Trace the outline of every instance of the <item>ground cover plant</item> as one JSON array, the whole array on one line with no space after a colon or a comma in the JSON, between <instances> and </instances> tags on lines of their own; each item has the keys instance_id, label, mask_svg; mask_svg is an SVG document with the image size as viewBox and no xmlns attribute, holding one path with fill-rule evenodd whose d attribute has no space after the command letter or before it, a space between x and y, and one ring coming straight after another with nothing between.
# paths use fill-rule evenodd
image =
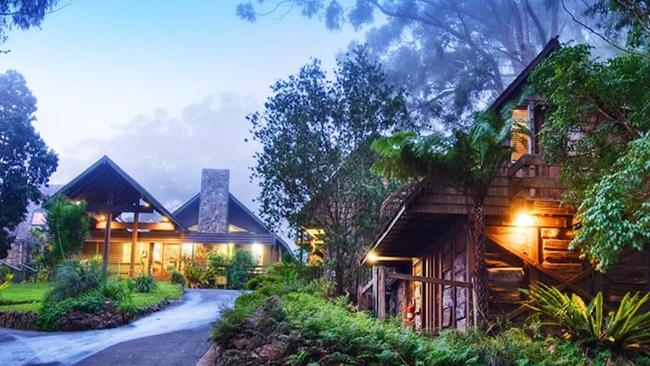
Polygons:
<instances>
[{"instance_id":1,"label":"ground cover plant","mask_svg":"<svg viewBox=\"0 0 650 366\"><path fill-rule=\"evenodd\" d=\"M585 348L580 343L546 335L535 321L524 327L511 327L494 335L472 330L466 333L445 331L434 337L420 334L394 320L376 320L364 312L358 312L343 298L331 298L333 286L324 279L308 282L298 275L300 266L283 264L272 267L268 275L259 276L248 284L256 287L254 291L244 294L237 299L234 308L225 310L214 328L213 337L221 349L218 365L260 364L319 365L611 365L643 364L649 360L626 358L605 347Z\"/></svg>"},{"instance_id":2,"label":"ground cover plant","mask_svg":"<svg viewBox=\"0 0 650 366\"><path fill-rule=\"evenodd\" d=\"M591 349L605 348L618 353L639 353L650 354L650 312L643 312L639 311L649 302L650 293L643 296L638 293L629 293L624 296L617 310L608 313L604 310L603 295L600 291L588 304L581 298L574 294L570 295L562 292L556 288L541 284L538 288L526 291L534 301L527 305L544 318L546 324L561 329L564 337Z\"/></svg>"},{"instance_id":3,"label":"ground cover plant","mask_svg":"<svg viewBox=\"0 0 650 366\"><path fill-rule=\"evenodd\" d=\"M134 280L134 288L135 292L140 293L147 293L151 292L156 288L156 284L153 278L150 274L139 274Z\"/></svg>"}]
</instances>

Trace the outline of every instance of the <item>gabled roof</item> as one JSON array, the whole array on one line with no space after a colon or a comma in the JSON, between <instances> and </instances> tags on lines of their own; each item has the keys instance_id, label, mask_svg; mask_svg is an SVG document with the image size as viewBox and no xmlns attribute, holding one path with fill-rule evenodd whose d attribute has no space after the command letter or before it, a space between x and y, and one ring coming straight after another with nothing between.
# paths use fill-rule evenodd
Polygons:
<instances>
[{"instance_id":1,"label":"gabled roof","mask_svg":"<svg viewBox=\"0 0 650 366\"><path fill-rule=\"evenodd\" d=\"M561 47L557 36L549 41L540 52L508 86L492 103L488 109L490 112L499 113L504 104L508 101L517 96L517 95L521 90L531 73L539 63L556 51Z\"/></svg>"},{"instance_id":2,"label":"gabled roof","mask_svg":"<svg viewBox=\"0 0 650 366\"><path fill-rule=\"evenodd\" d=\"M518 96L524 86L530 74L540 62L547 58L561 47L557 36L549 41L540 52L494 101L487 110L498 114L505 103ZM423 194L427 192L432 186L432 182L428 180L420 183L418 187L410 191L399 205L395 213L377 236L370 248L365 254L362 260L365 264L367 254L381 245L387 240L391 240L390 236L395 227L405 220L404 218L409 215L408 210L411 205ZM448 215L443 221L445 225L449 226L454 220L452 216ZM445 215L436 214L438 218ZM437 220L429 220L428 224ZM425 235L431 237L431 232ZM418 215L425 216L423 213ZM427 229L432 230L432 228Z\"/></svg>"},{"instance_id":3,"label":"gabled roof","mask_svg":"<svg viewBox=\"0 0 650 366\"><path fill-rule=\"evenodd\" d=\"M281 238L267 228L264 222L232 194L229 192L228 213L227 223L236 225L248 230L250 233L241 233L238 235L270 235L281 245L288 251L293 252L288 244ZM199 207L200 199L200 192L193 196L186 202L172 213L187 227L198 224ZM210 234L213 235L234 235L234 233L224 233L222 234Z\"/></svg>"},{"instance_id":4,"label":"gabled roof","mask_svg":"<svg viewBox=\"0 0 650 366\"><path fill-rule=\"evenodd\" d=\"M149 203L155 211L168 218L181 230L186 230L185 226L152 195L108 157L105 155L59 190L54 196L64 195L71 199L82 199L86 201L90 204L106 204L111 190L113 193L113 204L118 205L130 205L137 204L141 199Z\"/></svg>"}]
</instances>

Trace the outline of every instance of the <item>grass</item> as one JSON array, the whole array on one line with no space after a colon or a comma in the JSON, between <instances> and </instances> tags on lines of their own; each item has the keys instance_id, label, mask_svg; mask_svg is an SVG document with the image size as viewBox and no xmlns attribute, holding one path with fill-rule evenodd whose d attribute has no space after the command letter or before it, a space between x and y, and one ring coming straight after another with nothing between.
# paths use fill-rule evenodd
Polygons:
<instances>
[{"instance_id":1,"label":"grass","mask_svg":"<svg viewBox=\"0 0 650 366\"><path fill-rule=\"evenodd\" d=\"M28 284L12 284L0 294L0 311L10 311L14 310L19 312L38 311L46 294L52 287L52 283L30 283ZM149 293L133 293L133 300L136 308L143 309L161 303L165 300L176 300L181 298L183 294L183 290L180 286L166 282L156 282L157 285L155 290Z\"/></svg>"},{"instance_id":2,"label":"grass","mask_svg":"<svg viewBox=\"0 0 650 366\"><path fill-rule=\"evenodd\" d=\"M178 285L167 282L156 282L157 285L154 291L147 293L133 293L133 300L137 309L144 309L153 305L161 303L165 300L176 300L181 298L183 294L183 289Z\"/></svg>"},{"instance_id":3,"label":"grass","mask_svg":"<svg viewBox=\"0 0 650 366\"><path fill-rule=\"evenodd\" d=\"M30 283L26 284L12 284L0 294L0 304L9 302L11 303L42 302L45 295L52 287L52 283Z\"/></svg>"}]
</instances>

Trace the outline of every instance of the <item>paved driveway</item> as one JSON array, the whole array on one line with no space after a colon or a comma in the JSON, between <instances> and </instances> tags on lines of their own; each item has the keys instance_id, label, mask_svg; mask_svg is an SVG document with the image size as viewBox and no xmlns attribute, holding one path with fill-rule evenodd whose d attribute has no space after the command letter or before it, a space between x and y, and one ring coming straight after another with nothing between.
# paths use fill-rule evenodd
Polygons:
<instances>
[{"instance_id":1,"label":"paved driveway","mask_svg":"<svg viewBox=\"0 0 650 366\"><path fill-rule=\"evenodd\" d=\"M151 314L132 323L118 328L92 331L47 333L15 330L0 328L0 366L49 364L54 365L154 365L158 366L173 365L193 365L209 347L210 323L217 319L220 309L231 305L240 292L224 290L187 290L182 302L169 306L165 310Z\"/></svg>"}]
</instances>

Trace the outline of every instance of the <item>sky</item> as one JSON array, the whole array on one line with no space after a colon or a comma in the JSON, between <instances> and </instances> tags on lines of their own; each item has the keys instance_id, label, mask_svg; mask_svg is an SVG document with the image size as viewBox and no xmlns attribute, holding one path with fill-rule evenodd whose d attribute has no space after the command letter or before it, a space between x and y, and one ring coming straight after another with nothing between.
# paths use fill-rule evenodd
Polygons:
<instances>
[{"instance_id":1,"label":"sky","mask_svg":"<svg viewBox=\"0 0 650 366\"><path fill-rule=\"evenodd\" d=\"M36 127L45 142L59 154L59 168L51 178L51 183L66 183L103 155L107 154L171 210L199 191L201 168L231 168L231 192L256 212L258 205L253 202L259 191L255 183L249 182L250 168L254 163L253 155L260 147L243 141L249 134L249 126L244 116L261 108L273 82L294 73L312 57L321 59L326 70L332 70L337 54L343 52L351 41L363 39L363 34L347 29L335 32L326 30L322 22L302 18L299 14L290 14L282 19L263 18L252 24L242 20L235 15L236 0L110 0L74 0L70 5L46 16L41 28L10 32L8 41L0 47L12 50L8 55L0 54L0 73L12 68L22 73L38 102Z\"/></svg>"}]
</instances>

